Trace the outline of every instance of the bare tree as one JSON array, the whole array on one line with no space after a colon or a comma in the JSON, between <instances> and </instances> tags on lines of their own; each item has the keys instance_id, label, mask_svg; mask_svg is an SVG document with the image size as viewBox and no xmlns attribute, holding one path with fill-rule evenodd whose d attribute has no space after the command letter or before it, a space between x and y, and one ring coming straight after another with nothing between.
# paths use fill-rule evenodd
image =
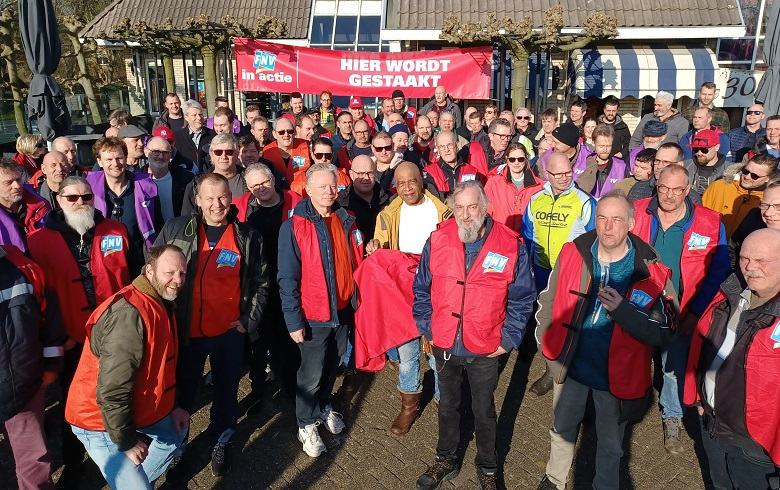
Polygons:
<instances>
[{"instance_id":1,"label":"bare tree","mask_svg":"<svg viewBox=\"0 0 780 490\"><path fill-rule=\"evenodd\" d=\"M12 92L14 114L18 132L22 134L27 134L27 128L25 119L23 89L25 85L16 67L22 65L19 61L24 55L18 28L18 16L16 2L4 4L0 16L0 56L6 63L7 82Z\"/></svg>"},{"instance_id":2,"label":"bare tree","mask_svg":"<svg viewBox=\"0 0 780 490\"><path fill-rule=\"evenodd\" d=\"M506 47L511 54L514 68L512 84L513 110L525 105L525 94L528 71L528 63L530 55L542 50L549 50L553 52L568 51L581 48L594 41L618 36L617 19L602 12L593 12L587 19L581 33L562 35L561 31L564 26L562 6L557 5L547 9L541 29L535 27L532 19L528 15L518 22L509 16L497 21L495 14L489 14L484 23L478 22L469 22L463 23L454 15L447 16L442 25L440 39L459 45L471 43L497 43Z\"/></svg>"}]
</instances>

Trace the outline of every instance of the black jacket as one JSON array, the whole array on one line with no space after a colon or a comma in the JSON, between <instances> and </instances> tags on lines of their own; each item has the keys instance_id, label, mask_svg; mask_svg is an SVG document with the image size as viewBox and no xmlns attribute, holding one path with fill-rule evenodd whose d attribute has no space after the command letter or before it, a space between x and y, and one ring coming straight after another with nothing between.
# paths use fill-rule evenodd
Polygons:
<instances>
[{"instance_id":1,"label":"black jacket","mask_svg":"<svg viewBox=\"0 0 780 490\"><path fill-rule=\"evenodd\" d=\"M611 157L620 152L623 160L626 161L629 155L629 144L631 137L631 132L626 124L618 114L612 126L615 133L611 153ZM603 114L598 120L600 123L603 122Z\"/></svg>"},{"instance_id":2,"label":"black jacket","mask_svg":"<svg viewBox=\"0 0 780 490\"><path fill-rule=\"evenodd\" d=\"M265 255L262 240L259 234L249 226L237 220L237 209L232 204L227 220L235 229L237 243L241 253L240 277L241 287L240 315L239 320L247 331L250 338L253 342L260 338L258 327L267 304L269 280ZM197 267L198 235L201 231L201 214L196 210L190 215L172 219L165 225L157 237L155 245L171 244L180 247L188 261L187 270L187 280L177 299L176 315L180 342L188 343L194 284L198 279Z\"/></svg>"},{"instance_id":3,"label":"black jacket","mask_svg":"<svg viewBox=\"0 0 780 490\"><path fill-rule=\"evenodd\" d=\"M175 146L179 153L185 158L196 164L199 174L204 173L210 164L209 151L209 147L212 139L216 136L215 132L204 125L198 146L196 147L189 133L189 127L187 126L179 130L174 132L175 142Z\"/></svg>"},{"instance_id":4,"label":"black jacket","mask_svg":"<svg viewBox=\"0 0 780 490\"><path fill-rule=\"evenodd\" d=\"M0 291L8 291L8 297L3 296L0 302L0 372L0 424L18 414L40 389L44 371L60 372L62 365L62 351L61 347L66 339L54 295L46 295L46 318L42 312L40 304L30 288L31 283L20 269L7 259L5 250L0 247Z\"/></svg>"},{"instance_id":5,"label":"black jacket","mask_svg":"<svg viewBox=\"0 0 780 490\"><path fill-rule=\"evenodd\" d=\"M356 194L351 183L346 189L339 191L338 197L338 201L340 205L355 215L357 222L357 226L363 235L366 242L373 239L377 217L380 211L386 206L390 199L389 195L377 181L374 186L371 202L367 202Z\"/></svg>"},{"instance_id":6,"label":"black jacket","mask_svg":"<svg viewBox=\"0 0 780 490\"><path fill-rule=\"evenodd\" d=\"M188 185L194 180L194 175L189 171L175 165L174 166L172 161L168 168L172 178L172 200L174 216L177 217L181 216L182 212L182 206Z\"/></svg>"}]
</instances>

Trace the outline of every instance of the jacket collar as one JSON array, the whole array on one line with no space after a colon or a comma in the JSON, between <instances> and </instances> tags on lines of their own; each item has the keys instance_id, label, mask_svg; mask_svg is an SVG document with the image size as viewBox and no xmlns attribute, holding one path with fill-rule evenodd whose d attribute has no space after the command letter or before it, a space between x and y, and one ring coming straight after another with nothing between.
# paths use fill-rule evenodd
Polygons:
<instances>
[{"instance_id":1,"label":"jacket collar","mask_svg":"<svg viewBox=\"0 0 780 490\"><path fill-rule=\"evenodd\" d=\"M656 251L641 239L629 231L628 238L635 249L634 270L631 281L632 284L646 279L650 277L649 264L660 260ZM593 271L593 255L591 250L597 238L596 230L592 230L576 238L573 242L578 252L584 260L584 263L592 275Z\"/></svg>"},{"instance_id":2,"label":"jacket collar","mask_svg":"<svg viewBox=\"0 0 780 490\"><path fill-rule=\"evenodd\" d=\"M726 296L731 304L735 304L739 300L740 296L747 286L743 279L737 273L732 273L721 285L720 289ZM761 313L771 315L775 317L780 317L780 298L775 297L760 307Z\"/></svg>"}]
</instances>

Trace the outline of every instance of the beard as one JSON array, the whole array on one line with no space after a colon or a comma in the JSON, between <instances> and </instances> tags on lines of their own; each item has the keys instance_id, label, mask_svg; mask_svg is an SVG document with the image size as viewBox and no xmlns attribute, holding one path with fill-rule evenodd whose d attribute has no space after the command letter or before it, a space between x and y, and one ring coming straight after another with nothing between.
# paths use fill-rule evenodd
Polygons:
<instances>
[{"instance_id":1,"label":"beard","mask_svg":"<svg viewBox=\"0 0 780 490\"><path fill-rule=\"evenodd\" d=\"M464 243L474 243L479 237L479 233L486 220L486 215L484 214L479 218L474 218L467 221L462 219L456 218L456 222L458 226L458 233L460 240Z\"/></svg>"},{"instance_id":2,"label":"beard","mask_svg":"<svg viewBox=\"0 0 780 490\"><path fill-rule=\"evenodd\" d=\"M83 236L86 232L95 227L94 208L88 206L84 206L75 210L67 210L63 209L66 224L76 231L78 234Z\"/></svg>"},{"instance_id":3,"label":"beard","mask_svg":"<svg viewBox=\"0 0 780 490\"><path fill-rule=\"evenodd\" d=\"M155 274L153 274L149 281L157 293L165 300L169 301L173 301L177 298L179 290L181 289L181 286L176 287L175 292L169 292L167 288L170 285L172 285L172 281L167 284L157 278Z\"/></svg>"}]
</instances>

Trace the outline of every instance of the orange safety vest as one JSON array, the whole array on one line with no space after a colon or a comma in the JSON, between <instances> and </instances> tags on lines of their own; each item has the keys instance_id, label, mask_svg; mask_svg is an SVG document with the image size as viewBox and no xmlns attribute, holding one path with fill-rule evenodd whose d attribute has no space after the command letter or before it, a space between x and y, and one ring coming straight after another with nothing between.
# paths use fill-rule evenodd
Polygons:
<instances>
[{"instance_id":1,"label":"orange safety vest","mask_svg":"<svg viewBox=\"0 0 780 490\"><path fill-rule=\"evenodd\" d=\"M282 222L286 221L292 214L293 209L302 198L294 192L283 190ZM246 222L250 199L254 196L251 192L247 192L247 193L233 200L232 204L236 206L238 210L238 220L242 222Z\"/></svg>"},{"instance_id":2,"label":"orange safety vest","mask_svg":"<svg viewBox=\"0 0 780 490\"><path fill-rule=\"evenodd\" d=\"M273 141L263 148L263 157L272 162L277 170L281 173L285 175L287 182L292 182L298 173L305 173L310 165L310 159L308 143L306 140L294 138L292 148L290 154L290 163L287 165L282 157L276 141Z\"/></svg>"},{"instance_id":3,"label":"orange safety vest","mask_svg":"<svg viewBox=\"0 0 780 490\"><path fill-rule=\"evenodd\" d=\"M207 240L205 229L202 224L198 236L198 245L196 275L193 279L192 311L190 325L190 337L213 337L223 334L232 328L230 323L237 320L240 315L241 289L241 276L240 272L242 255L236 237L235 227L229 224L216 245L211 249Z\"/></svg>"},{"instance_id":4,"label":"orange safety vest","mask_svg":"<svg viewBox=\"0 0 780 490\"><path fill-rule=\"evenodd\" d=\"M87 335L83 351L68 394L65 410L65 417L68 423L87 430L98 431L106 431L100 409L97 403L97 389L100 358L93 353L90 347L90 338L93 327L110 306L122 297L140 313L145 329L145 343L141 364L135 377L133 389L132 414L135 427L142 428L155 424L169 414L175 406L176 367L178 351L175 320L161 303L131 285L124 288L100 305L90 317L86 327Z\"/></svg>"},{"instance_id":5,"label":"orange safety vest","mask_svg":"<svg viewBox=\"0 0 780 490\"><path fill-rule=\"evenodd\" d=\"M458 234L458 227L455 220L446 220L431 234L429 268L432 276L431 289L432 316L431 325L433 345L447 350L453 346L459 329L461 329L464 347L474 354L483 355L495 352L501 341L501 331L505 320L509 286L514 280L514 271L518 259L519 235L500 223L495 222L467 276L466 271L464 245Z\"/></svg>"},{"instance_id":6,"label":"orange safety vest","mask_svg":"<svg viewBox=\"0 0 780 490\"><path fill-rule=\"evenodd\" d=\"M47 286L58 298L66 334L76 342L83 343L86 336L85 326L91 313L84 290L80 270L61 234L53 229L45 228L28 238L29 253L42 268L47 278ZM129 243L126 227L117 221L104 219L95 227L90 259L90 270L92 274L96 304L99 305L131 282L127 258Z\"/></svg>"}]
</instances>

